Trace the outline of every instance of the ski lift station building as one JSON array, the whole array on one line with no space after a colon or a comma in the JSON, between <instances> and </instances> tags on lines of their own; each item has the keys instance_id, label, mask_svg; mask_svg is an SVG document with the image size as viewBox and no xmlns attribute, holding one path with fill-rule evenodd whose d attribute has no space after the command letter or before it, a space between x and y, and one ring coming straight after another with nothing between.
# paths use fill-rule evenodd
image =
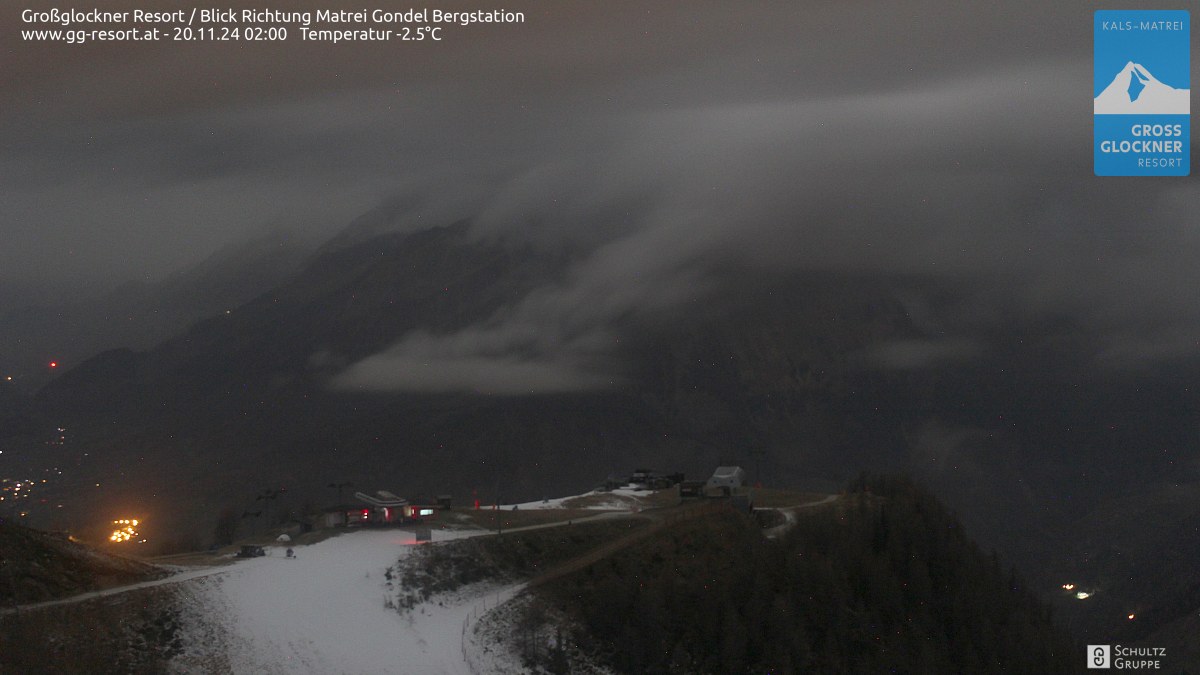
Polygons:
<instances>
[{"instance_id":1,"label":"ski lift station building","mask_svg":"<svg viewBox=\"0 0 1200 675\"><path fill-rule=\"evenodd\" d=\"M745 472L740 466L721 466L716 469L713 474L708 480L706 484L706 488L723 488L731 491L742 487L745 482Z\"/></svg>"}]
</instances>

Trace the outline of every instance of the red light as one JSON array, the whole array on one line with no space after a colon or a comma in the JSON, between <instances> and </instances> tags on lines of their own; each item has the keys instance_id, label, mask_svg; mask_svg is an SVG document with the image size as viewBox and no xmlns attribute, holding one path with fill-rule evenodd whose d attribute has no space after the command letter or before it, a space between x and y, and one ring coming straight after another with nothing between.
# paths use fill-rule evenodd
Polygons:
<instances>
[{"instance_id":1,"label":"red light","mask_svg":"<svg viewBox=\"0 0 1200 675\"><path fill-rule=\"evenodd\" d=\"M58 363L57 361L52 361L48 364L50 368L57 368L59 364Z\"/></svg>"}]
</instances>

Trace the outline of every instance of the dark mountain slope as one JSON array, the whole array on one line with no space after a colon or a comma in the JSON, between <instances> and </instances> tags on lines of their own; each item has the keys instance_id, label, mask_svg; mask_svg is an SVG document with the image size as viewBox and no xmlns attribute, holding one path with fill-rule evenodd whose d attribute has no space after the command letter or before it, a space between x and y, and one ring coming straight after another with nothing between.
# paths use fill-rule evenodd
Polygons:
<instances>
[{"instance_id":1,"label":"dark mountain slope","mask_svg":"<svg viewBox=\"0 0 1200 675\"><path fill-rule=\"evenodd\" d=\"M191 268L153 283L129 282L97 298L60 297L59 301L25 304L0 311L0 372L14 375L18 384L30 392L51 378L46 363L52 358L72 367L102 351L117 348L147 349L186 329L193 322L237 306L280 283L297 270L312 251L308 246L287 238L267 237L254 241L228 246Z\"/></svg>"},{"instance_id":2,"label":"dark mountain slope","mask_svg":"<svg viewBox=\"0 0 1200 675\"><path fill-rule=\"evenodd\" d=\"M937 344L944 337L918 329L897 297L929 280L816 273L712 272L708 290L676 309L618 318L605 328L621 339L612 359L621 366L615 389L545 396L347 392L329 388L330 377L418 330L439 335L505 315L529 293L569 278L572 258L519 244L477 239L462 224L407 234L363 234L326 247L285 283L226 313L222 311L147 352L113 351L68 371L38 394L32 412L0 420L0 477L43 475L44 468L60 467L30 517L47 525L79 528L118 517L141 516L152 541L202 546L222 508L263 512L262 490L288 488L270 508L274 516L328 503L336 497L326 484L351 480L357 489L389 489L399 493L524 500L580 492L610 474L647 466L703 477L718 463L734 461L770 483L833 489L860 469L906 469L940 492L984 543L1023 563L1043 588L1056 588L1070 560L1047 568L1053 550L1093 551L1076 519L1191 469L1179 460L1195 449L1196 396L1188 363L1165 373L1104 373L1091 366L1083 338L1028 341L1031 334L1081 335L1079 327L1008 325L964 358L917 367L880 365L879 345ZM68 429L66 444L46 445L60 427Z\"/></svg>"},{"instance_id":3,"label":"dark mountain slope","mask_svg":"<svg viewBox=\"0 0 1200 675\"><path fill-rule=\"evenodd\" d=\"M132 559L109 555L68 540L66 536L34 530L0 520L0 607L40 602L70 596L114 586L133 583L165 576L164 570Z\"/></svg>"},{"instance_id":4,"label":"dark mountain slope","mask_svg":"<svg viewBox=\"0 0 1200 675\"><path fill-rule=\"evenodd\" d=\"M613 328L624 339L618 357L628 367L623 385L611 391L528 397L487 397L465 394L361 394L330 390L327 379L351 363L384 349L414 329L443 334L484 320L565 273L568 257L469 237L465 224L409 234L381 235L340 248L328 247L287 283L141 354L123 349L101 355L62 375L39 393L36 401L43 426L71 428L71 445L38 453L38 462L56 461L73 467L60 486L68 493L84 488L112 508L137 506L169 519L206 517L224 501L239 501L265 487L285 485L319 500L322 485L334 479L403 491L481 493L530 498L588 486L609 474L642 463L701 474L722 458L746 458L746 449L765 447L775 473L806 467L858 466L869 457L894 461L904 440L894 417L880 416L875 395L892 387L884 375L848 367L847 359L875 340L914 334L898 302L888 299L884 281L785 276L738 284L704 297L704 312L650 319L629 317ZM99 465L107 466L105 490L91 492ZM809 451L800 463L791 453L799 446Z\"/></svg>"},{"instance_id":5,"label":"dark mountain slope","mask_svg":"<svg viewBox=\"0 0 1200 675\"><path fill-rule=\"evenodd\" d=\"M557 635L619 672L739 673L874 672L1066 673L1081 670L1083 650L1052 624L1048 609L964 534L961 524L929 494L900 479L871 479L858 482L844 506L802 514L793 530L779 541L765 540L753 520L731 511L684 522L643 543L538 589L541 602L530 605L524 625L544 623L548 614L567 617L569 627ZM557 654L535 641L525 641L527 656L553 669Z\"/></svg>"}]
</instances>

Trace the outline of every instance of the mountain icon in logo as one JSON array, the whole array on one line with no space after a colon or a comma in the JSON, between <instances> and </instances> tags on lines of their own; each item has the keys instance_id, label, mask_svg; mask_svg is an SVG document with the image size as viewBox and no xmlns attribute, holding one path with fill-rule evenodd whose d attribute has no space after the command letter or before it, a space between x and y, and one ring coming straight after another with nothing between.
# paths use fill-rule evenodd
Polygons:
<instances>
[{"instance_id":1,"label":"mountain icon in logo","mask_svg":"<svg viewBox=\"0 0 1200 675\"><path fill-rule=\"evenodd\" d=\"M1142 65L1129 61L1117 74L1112 81L1094 100L1094 114L1190 114L1190 90L1174 88L1159 81Z\"/></svg>"}]
</instances>

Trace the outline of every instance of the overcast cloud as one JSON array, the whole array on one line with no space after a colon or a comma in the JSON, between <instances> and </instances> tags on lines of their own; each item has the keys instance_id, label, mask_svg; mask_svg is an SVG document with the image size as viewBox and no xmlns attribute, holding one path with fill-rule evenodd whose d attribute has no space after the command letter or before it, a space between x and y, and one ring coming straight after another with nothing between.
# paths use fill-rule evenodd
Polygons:
<instances>
[{"instance_id":1,"label":"overcast cloud","mask_svg":"<svg viewBox=\"0 0 1200 675\"><path fill-rule=\"evenodd\" d=\"M1120 368L1194 353L1198 326L1196 188L1190 180L1100 180L1091 176L1091 5L904 3L739 3L528 3L529 25L469 32L435 48L323 47L296 42L283 49L54 49L19 45L0 89L14 104L0 120L1 279L38 283L156 277L196 261L224 244L278 228L327 237L366 211L397 197L413 205L393 226L416 229L470 216L476 233L571 243L586 252L567 276L456 335L416 334L347 370L337 381L346 387L472 390L499 393L605 388L617 380L609 358L619 318L645 316L705 292L717 267L855 271L941 278L977 292L978 304L928 318L934 341L880 346L871 357L882 367L910 369L975 355L991 330L1015 312L1032 317L1068 314L1093 336L1100 362Z\"/></svg>"}]
</instances>

